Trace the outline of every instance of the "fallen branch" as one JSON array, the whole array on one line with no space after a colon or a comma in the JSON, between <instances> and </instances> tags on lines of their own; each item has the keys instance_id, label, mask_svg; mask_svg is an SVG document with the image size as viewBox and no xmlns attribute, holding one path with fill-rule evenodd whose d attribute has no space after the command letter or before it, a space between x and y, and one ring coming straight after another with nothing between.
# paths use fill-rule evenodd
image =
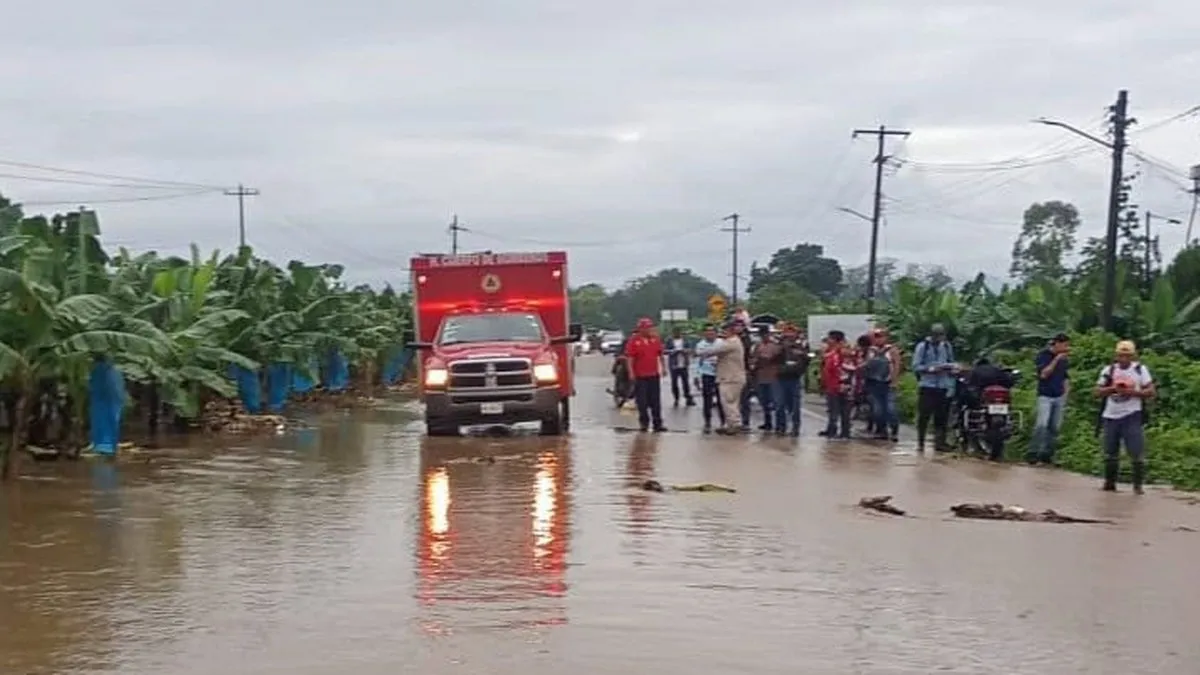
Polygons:
<instances>
[{"instance_id":1,"label":"fallen branch","mask_svg":"<svg viewBox=\"0 0 1200 675\"><path fill-rule=\"evenodd\" d=\"M736 489L732 487L717 484L709 483L674 485L664 485L658 481L654 480L646 480L641 484L641 488L646 491L657 492L662 493L667 491L680 492L711 492L736 493Z\"/></svg>"},{"instance_id":2,"label":"fallen branch","mask_svg":"<svg viewBox=\"0 0 1200 675\"><path fill-rule=\"evenodd\" d=\"M872 510L886 514L898 516L903 516L907 515L905 511L891 504L892 495L883 495L885 496L865 497L861 498L858 505L861 508Z\"/></svg>"},{"instance_id":3,"label":"fallen branch","mask_svg":"<svg viewBox=\"0 0 1200 675\"><path fill-rule=\"evenodd\" d=\"M1114 524L1113 520L1080 518L1058 513L1050 508L1041 512L1032 512L1018 506L1006 506L998 503L986 504L965 503L949 507L956 517L972 519L1017 521L1026 522L1038 522L1078 524Z\"/></svg>"}]
</instances>

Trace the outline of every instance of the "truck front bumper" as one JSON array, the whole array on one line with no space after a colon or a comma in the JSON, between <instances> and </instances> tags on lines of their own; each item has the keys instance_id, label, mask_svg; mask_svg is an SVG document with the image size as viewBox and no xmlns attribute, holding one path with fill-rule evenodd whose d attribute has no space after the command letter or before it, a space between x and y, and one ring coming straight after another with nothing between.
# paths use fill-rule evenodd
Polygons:
<instances>
[{"instance_id":1,"label":"truck front bumper","mask_svg":"<svg viewBox=\"0 0 1200 675\"><path fill-rule=\"evenodd\" d=\"M557 414L562 396L557 387L535 389L516 395L512 392L490 394L485 391L473 391L468 393L427 392L425 396L426 421L452 422L463 426L493 424L509 425L518 423L540 421Z\"/></svg>"}]
</instances>

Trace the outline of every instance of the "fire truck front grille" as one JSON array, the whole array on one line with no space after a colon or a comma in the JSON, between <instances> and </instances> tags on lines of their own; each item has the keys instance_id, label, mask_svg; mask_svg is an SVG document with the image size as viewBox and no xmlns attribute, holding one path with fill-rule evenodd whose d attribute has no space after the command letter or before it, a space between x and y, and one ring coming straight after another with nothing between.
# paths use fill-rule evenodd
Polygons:
<instances>
[{"instance_id":1,"label":"fire truck front grille","mask_svg":"<svg viewBox=\"0 0 1200 675\"><path fill-rule=\"evenodd\" d=\"M527 359L499 359L495 360L476 360L450 363L450 373L449 390L496 390L529 388L533 386L533 375L531 362Z\"/></svg>"}]
</instances>

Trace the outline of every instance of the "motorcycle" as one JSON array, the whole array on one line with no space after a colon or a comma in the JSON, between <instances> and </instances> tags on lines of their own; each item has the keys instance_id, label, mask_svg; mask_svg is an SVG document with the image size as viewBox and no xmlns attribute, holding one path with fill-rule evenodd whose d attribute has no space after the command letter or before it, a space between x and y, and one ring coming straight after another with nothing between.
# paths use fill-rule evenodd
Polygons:
<instances>
[{"instance_id":1,"label":"motorcycle","mask_svg":"<svg viewBox=\"0 0 1200 675\"><path fill-rule=\"evenodd\" d=\"M619 410L623 407L625 403L634 398L634 383L625 358L616 358L612 367L613 382L611 387L605 391L612 396L615 408Z\"/></svg>"},{"instance_id":2,"label":"motorcycle","mask_svg":"<svg viewBox=\"0 0 1200 675\"><path fill-rule=\"evenodd\" d=\"M983 456L993 461L999 461L1003 459L1006 442L1012 437L1022 421L1021 412L1012 408L1012 390L1022 374L1018 369L1000 368L1008 380L1003 384L993 384L976 391L969 382L969 371L958 375L956 385L956 404L955 423L957 444L961 452Z\"/></svg>"}]
</instances>

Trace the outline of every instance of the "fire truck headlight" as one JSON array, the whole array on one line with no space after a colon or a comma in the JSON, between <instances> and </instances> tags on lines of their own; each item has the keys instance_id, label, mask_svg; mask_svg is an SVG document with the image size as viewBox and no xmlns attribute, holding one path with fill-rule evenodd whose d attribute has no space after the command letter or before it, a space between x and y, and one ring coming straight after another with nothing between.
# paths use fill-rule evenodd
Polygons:
<instances>
[{"instance_id":1,"label":"fire truck headlight","mask_svg":"<svg viewBox=\"0 0 1200 675\"><path fill-rule=\"evenodd\" d=\"M539 364L534 366L534 376L537 382L545 384L558 382L558 373L555 364Z\"/></svg>"},{"instance_id":2,"label":"fire truck headlight","mask_svg":"<svg viewBox=\"0 0 1200 675\"><path fill-rule=\"evenodd\" d=\"M431 368L426 371L425 378L425 386L430 387L442 387L446 385L448 380L448 371L443 368Z\"/></svg>"}]
</instances>

